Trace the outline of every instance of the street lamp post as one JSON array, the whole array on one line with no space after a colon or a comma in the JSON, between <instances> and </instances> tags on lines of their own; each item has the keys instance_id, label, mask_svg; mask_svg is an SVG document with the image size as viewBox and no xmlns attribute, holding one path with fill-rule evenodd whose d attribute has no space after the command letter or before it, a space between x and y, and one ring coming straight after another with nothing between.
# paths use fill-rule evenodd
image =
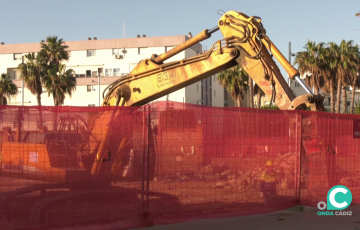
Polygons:
<instances>
[{"instance_id":1,"label":"street lamp post","mask_svg":"<svg viewBox=\"0 0 360 230\"><path fill-rule=\"evenodd\" d=\"M22 98L21 105L24 106L24 79L22 79L22 85L21 83L22 91ZM22 56L22 64L24 64L24 56Z\"/></svg>"},{"instance_id":2,"label":"street lamp post","mask_svg":"<svg viewBox=\"0 0 360 230\"><path fill-rule=\"evenodd\" d=\"M291 56L295 56L295 54L291 52L291 42L289 42L289 56L288 60L291 65ZM289 76L289 86L291 89L291 80Z\"/></svg>"},{"instance_id":3,"label":"street lamp post","mask_svg":"<svg viewBox=\"0 0 360 230\"><path fill-rule=\"evenodd\" d=\"M100 73L98 73L98 106L101 106L100 101L101 96L99 95L101 95L100 90Z\"/></svg>"}]
</instances>

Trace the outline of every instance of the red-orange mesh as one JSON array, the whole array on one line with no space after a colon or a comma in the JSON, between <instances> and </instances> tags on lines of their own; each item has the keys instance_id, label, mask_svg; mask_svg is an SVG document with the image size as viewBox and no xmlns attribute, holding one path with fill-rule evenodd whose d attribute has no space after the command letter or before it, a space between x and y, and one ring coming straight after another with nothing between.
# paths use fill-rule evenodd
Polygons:
<instances>
[{"instance_id":1,"label":"red-orange mesh","mask_svg":"<svg viewBox=\"0 0 360 230\"><path fill-rule=\"evenodd\" d=\"M276 211L300 204L316 206L319 201L326 201L327 192L331 187L341 184L347 186L353 194L353 203L359 203L358 197L360 182L359 139L353 139L353 121L357 116L303 111L275 111L241 108L217 108L170 102L157 102L141 107L104 107L96 108L74 107L20 107L4 106L0 108L0 138L1 142L0 165L0 229L43 229L95 225L99 228L108 224L117 229L122 229L207 218L257 214Z\"/></svg>"}]
</instances>

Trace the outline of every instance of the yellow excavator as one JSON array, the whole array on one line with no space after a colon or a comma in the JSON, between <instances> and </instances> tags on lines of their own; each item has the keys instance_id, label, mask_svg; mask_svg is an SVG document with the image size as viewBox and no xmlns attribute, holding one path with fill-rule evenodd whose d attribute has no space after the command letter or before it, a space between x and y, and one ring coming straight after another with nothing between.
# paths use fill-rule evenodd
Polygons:
<instances>
[{"instance_id":1,"label":"yellow excavator","mask_svg":"<svg viewBox=\"0 0 360 230\"><path fill-rule=\"evenodd\" d=\"M20 174L27 178L62 182L92 180L100 175L110 174L103 168L110 168L114 181L122 178L124 161L130 161L121 154L129 155L132 150L132 135L133 129L125 130L124 125L120 128L121 119L130 119L134 115L124 107L142 106L156 99L222 71L234 66L240 65L269 98L282 110L305 110L308 106L314 111L324 111L322 95L314 95L300 78L300 74L286 59L268 37L259 17L250 17L241 12L229 11L222 15L216 27L202 32L167 52L159 55L153 54L150 58L143 60L127 75L113 82L104 92L103 106L115 106L120 109L113 109L111 113L103 113L92 119L96 126L86 125L86 120L78 116L65 119L60 118L57 129L58 133L39 130L38 138L44 136L44 140L37 141L37 144L20 142L20 125L17 126L16 141L11 140L12 133L4 128L1 159L3 175L16 176ZM219 29L224 38L215 42L211 48L205 53L178 61L164 63L164 61L195 44L207 39ZM283 77L273 58L274 57L286 71L291 79L298 81L308 94L296 97ZM67 162L78 161L78 166ZM85 124L77 128L75 124ZM124 116L124 112L128 111L128 115ZM6 154L11 150L14 154Z\"/></svg>"},{"instance_id":2,"label":"yellow excavator","mask_svg":"<svg viewBox=\"0 0 360 230\"><path fill-rule=\"evenodd\" d=\"M148 59L143 60L126 76L112 83L104 92L103 106L142 106L156 99L236 65L240 65L269 98L282 110L304 110L310 107L312 111L324 111L322 95L314 95L309 88L302 80L299 73L286 59L273 43L267 35L260 18L255 16L250 17L243 13L234 11L230 11L223 14L215 28L203 31L180 45L165 53L158 55L154 54ZM224 38L215 42L206 53L174 62L164 63L164 61L197 43L207 39L219 29ZM102 160L107 159L110 151L109 141L112 131L111 125L106 125L105 131L92 133L102 140L97 149L91 151L96 153L96 158L91 170L92 175L98 174ZM298 81L308 94L296 97L283 77L273 58L277 60L286 71L290 78ZM116 115L114 111L113 117L100 120L105 123L110 124ZM118 140L119 149L123 147ZM126 143L125 137L121 143Z\"/></svg>"},{"instance_id":3,"label":"yellow excavator","mask_svg":"<svg viewBox=\"0 0 360 230\"><path fill-rule=\"evenodd\" d=\"M145 149L145 143L139 143L144 148L139 150L138 143L134 143L134 136L146 135L151 139L149 128L140 126L150 122L145 118L144 105L156 99L236 65L240 65L269 98L282 110L304 110L309 107L314 111L324 111L323 96L312 94L310 90L299 77L299 73L286 59L268 37L259 17L250 17L240 12L230 11L223 14L215 28L204 31L167 52L141 61L129 74L112 83L104 92L103 107L113 106L117 108L103 109L95 113L87 112L86 119L76 114L60 117L54 130L21 131L21 115L16 117L17 127L15 137L10 127L3 129L0 163L1 178L9 176L15 186L31 183L31 179L43 181L32 188L21 188L14 191L3 186L4 193L0 201L0 214L9 212L8 205L22 204L15 199L17 195L40 190L42 194L47 191L55 193L53 197L45 195L31 209L33 221L40 221L43 209L52 202L73 199L74 205L82 198L87 199L86 204L91 200L101 208L102 213L105 207L102 200L107 198L103 190L99 190L103 184L106 188L113 182L127 179L125 175L130 169L135 173L130 180L141 181L144 191L144 180L149 187L149 174L153 174L155 159L157 154L155 149ZM311 155L313 162L323 162L325 152L321 142L316 135L316 128L310 133L314 136L296 136L303 130L317 125L310 116L300 119L297 115L293 120L296 128L290 134L297 143L297 153L304 150ZM207 39L219 29L224 38L215 42L213 46L205 53L178 61L164 63L164 61L193 45ZM312 176L315 181L323 181L321 185L309 182L308 190L315 195L328 191L326 166L319 164L310 165L310 169L319 172L319 178ZM280 63L291 79L298 81L308 94L296 97L286 82L272 57ZM65 192L73 187L80 188L70 193ZM56 115L43 110L47 117ZM22 140L32 137L34 143ZM15 211L7 215L18 216ZM140 119L140 122L131 122L133 119ZM145 161L145 152L155 155L148 155ZM130 202L138 198L135 192L134 197ZM106 202L117 204L112 199ZM89 188L95 188L90 195ZM18 181L26 178L26 183ZM92 195L96 198L83 198ZM72 210L66 206L66 212ZM141 108L133 108L136 106L144 106ZM109 213L118 215L116 211ZM59 211L51 213L58 215ZM300 169L299 163L295 168ZM140 152L144 156L138 156ZM17 202L11 202L13 198ZM64 190L64 194L59 194Z\"/></svg>"}]
</instances>

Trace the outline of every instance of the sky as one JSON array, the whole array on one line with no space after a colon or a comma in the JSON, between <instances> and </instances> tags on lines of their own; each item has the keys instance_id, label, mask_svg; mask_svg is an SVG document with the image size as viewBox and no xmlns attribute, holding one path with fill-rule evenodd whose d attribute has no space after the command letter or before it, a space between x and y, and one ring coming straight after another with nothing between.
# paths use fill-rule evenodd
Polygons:
<instances>
[{"instance_id":1,"label":"sky","mask_svg":"<svg viewBox=\"0 0 360 230\"><path fill-rule=\"evenodd\" d=\"M360 18L354 15L360 11L360 0L344 0L340 1L330 0L325 1L313 0L258 0L254 1L234 0L183 0L179 1L167 0L131 0L127 1L121 0L63 0L57 1L47 0L0 0L0 41L7 44L26 43L36 43L46 39L50 35L55 35L67 41L85 40L89 37L96 37L100 39L106 39L123 38L123 21L126 25L126 38L132 38L144 34L149 37L180 35L186 35L190 32L195 35L206 29L216 26L220 16L216 11L220 10L227 11L231 10L240 11L250 16L260 16L268 36L284 55L288 57L288 43L292 42L292 53L303 51L304 44L309 40L317 42L334 42L339 43L343 39L360 43ZM210 48L215 41L223 38L219 30L210 38L202 43L204 47Z\"/></svg>"}]
</instances>

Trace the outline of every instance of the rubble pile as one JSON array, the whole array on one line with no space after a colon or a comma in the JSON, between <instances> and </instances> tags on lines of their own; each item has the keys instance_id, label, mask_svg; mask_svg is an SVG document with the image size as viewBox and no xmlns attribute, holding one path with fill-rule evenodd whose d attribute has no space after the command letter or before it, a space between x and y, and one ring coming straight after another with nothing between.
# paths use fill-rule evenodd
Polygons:
<instances>
[{"instance_id":1,"label":"rubble pile","mask_svg":"<svg viewBox=\"0 0 360 230\"><path fill-rule=\"evenodd\" d=\"M250 170L230 168L228 162L219 162L213 161L213 162L195 171L188 170L164 173L164 176L156 176L153 181L156 182L179 182L196 181L213 182L216 189L223 189L234 188L242 190L245 189L250 188L254 191L259 190L260 182L262 174L266 171L265 164L266 163L260 162ZM274 161L274 167L277 177L278 188L285 189L293 189L295 186L295 179L296 153L289 153L278 157ZM301 173L306 173L305 171Z\"/></svg>"}]
</instances>

